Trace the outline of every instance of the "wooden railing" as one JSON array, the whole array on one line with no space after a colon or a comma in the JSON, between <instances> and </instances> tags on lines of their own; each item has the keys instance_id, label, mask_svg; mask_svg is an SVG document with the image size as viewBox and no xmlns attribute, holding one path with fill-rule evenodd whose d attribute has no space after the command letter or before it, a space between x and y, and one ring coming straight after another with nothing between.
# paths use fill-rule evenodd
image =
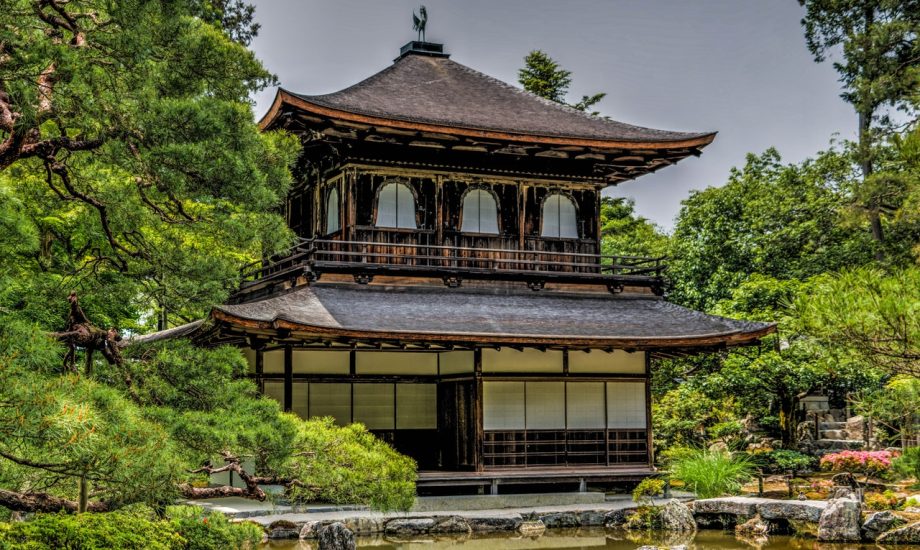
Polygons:
<instances>
[{"instance_id":1,"label":"wooden railing","mask_svg":"<svg viewBox=\"0 0 920 550\"><path fill-rule=\"evenodd\" d=\"M326 272L372 275L394 273L406 275L512 280L535 282L553 280L614 285L631 284L655 287L663 284L666 267L663 257L618 256L541 249L495 248L433 244L434 232L416 231L366 231L362 240L340 240L333 238L304 239L286 253L270 259L248 265L242 272L243 288L267 279L280 279L297 276L306 272L316 275ZM528 247L537 248L540 244L527 242Z\"/></svg>"}]
</instances>

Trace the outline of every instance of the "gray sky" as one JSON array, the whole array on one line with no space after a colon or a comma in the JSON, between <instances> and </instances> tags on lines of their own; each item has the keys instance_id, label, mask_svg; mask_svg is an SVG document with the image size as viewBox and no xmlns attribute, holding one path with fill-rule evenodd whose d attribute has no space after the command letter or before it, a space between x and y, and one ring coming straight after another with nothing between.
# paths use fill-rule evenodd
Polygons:
<instances>
[{"instance_id":1,"label":"gray sky","mask_svg":"<svg viewBox=\"0 0 920 550\"><path fill-rule=\"evenodd\" d=\"M661 129L691 131L718 130L720 134L701 156L607 190L608 194L635 198L637 212L669 230L683 200L691 190L724 184L731 167L743 165L745 154L776 146L786 161L799 161L827 147L834 134L849 139L855 137L856 119L851 108L840 99L838 78L829 63L815 64L805 46L800 21L803 11L795 0L568 0L424 0L429 16L427 40L444 43L453 60L515 85L524 55L540 48L573 73L570 101L601 90L609 95L596 107L605 115L621 121ZM263 27L251 47L286 89L307 94L327 93L349 86L391 64L401 45L415 38L410 16L419 3L411 0L256 0L256 17ZM268 109L275 90L267 90L255 96L257 118Z\"/></svg>"}]
</instances>

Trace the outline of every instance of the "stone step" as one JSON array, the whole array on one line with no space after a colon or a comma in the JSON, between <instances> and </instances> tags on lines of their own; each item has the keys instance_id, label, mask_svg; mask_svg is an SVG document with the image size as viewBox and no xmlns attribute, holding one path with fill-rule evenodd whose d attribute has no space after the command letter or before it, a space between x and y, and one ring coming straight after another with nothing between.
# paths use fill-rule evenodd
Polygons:
<instances>
[{"instance_id":1,"label":"stone step","mask_svg":"<svg viewBox=\"0 0 920 550\"><path fill-rule=\"evenodd\" d=\"M833 422L820 422L818 427L822 430L834 430L845 429L847 426L847 422L839 422L835 421Z\"/></svg>"},{"instance_id":2,"label":"stone step","mask_svg":"<svg viewBox=\"0 0 920 550\"><path fill-rule=\"evenodd\" d=\"M820 430L820 439L835 440L847 440L847 430L843 429L830 429L828 430Z\"/></svg>"},{"instance_id":3,"label":"stone step","mask_svg":"<svg viewBox=\"0 0 920 550\"><path fill-rule=\"evenodd\" d=\"M824 439L819 439L814 441L815 448L825 450L861 450L865 443L861 440Z\"/></svg>"}]
</instances>

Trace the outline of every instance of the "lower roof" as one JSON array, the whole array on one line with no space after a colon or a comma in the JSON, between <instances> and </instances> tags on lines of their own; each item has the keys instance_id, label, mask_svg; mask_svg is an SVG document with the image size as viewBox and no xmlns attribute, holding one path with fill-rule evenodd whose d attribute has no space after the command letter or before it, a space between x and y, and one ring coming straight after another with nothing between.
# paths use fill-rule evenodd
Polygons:
<instances>
[{"instance_id":1,"label":"lower roof","mask_svg":"<svg viewBox=\"0 0 920 550\"><path fill-rule=\"evenodd\" d=\"M653 296L637 296L543 292L498 292L479 289L453 289L419 286L397 287L345 284L316 284L301 287L259 301L217 306L210 316L225 327L256 331L277 331L303 338L363 341L372 340L451 343L462 345L535 345L603 347L626 349L703 348L750 344L775 331L775 324L735 320L694 311Z\"/></svg>"}]
</instances>

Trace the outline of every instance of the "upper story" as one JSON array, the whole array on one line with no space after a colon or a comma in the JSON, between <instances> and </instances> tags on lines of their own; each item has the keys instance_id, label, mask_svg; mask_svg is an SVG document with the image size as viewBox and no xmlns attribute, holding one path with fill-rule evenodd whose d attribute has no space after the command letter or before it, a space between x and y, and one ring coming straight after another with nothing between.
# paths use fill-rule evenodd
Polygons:
<instances>
[{"instance_id":1,"label":"upper story","mask_svg":"<svg viewBox=\"0 0 920 550\"><path fill-rule=\"evenodd\" d=\"M443 277L448 284L459 284L460 278L494 278L523 281L536 290L549 280L601 282L613 291L633 282L661 290L662 259L601 255L600 201L603 188L636 178L701 152L714 138L715 133L683 133L643 128L587 114L538 97L452 61L439 43L409 42L392 65L352 87L327 95L307 96L280 89L270 109L260 123L264 130L282 128L301 136L303 152L295 172L297 181L286 202L285 215L293 231L310 242L297 250L310 252L311 266L353 275L361 283L378 274L394 272Z\"/></svg>"}]
</instances>

